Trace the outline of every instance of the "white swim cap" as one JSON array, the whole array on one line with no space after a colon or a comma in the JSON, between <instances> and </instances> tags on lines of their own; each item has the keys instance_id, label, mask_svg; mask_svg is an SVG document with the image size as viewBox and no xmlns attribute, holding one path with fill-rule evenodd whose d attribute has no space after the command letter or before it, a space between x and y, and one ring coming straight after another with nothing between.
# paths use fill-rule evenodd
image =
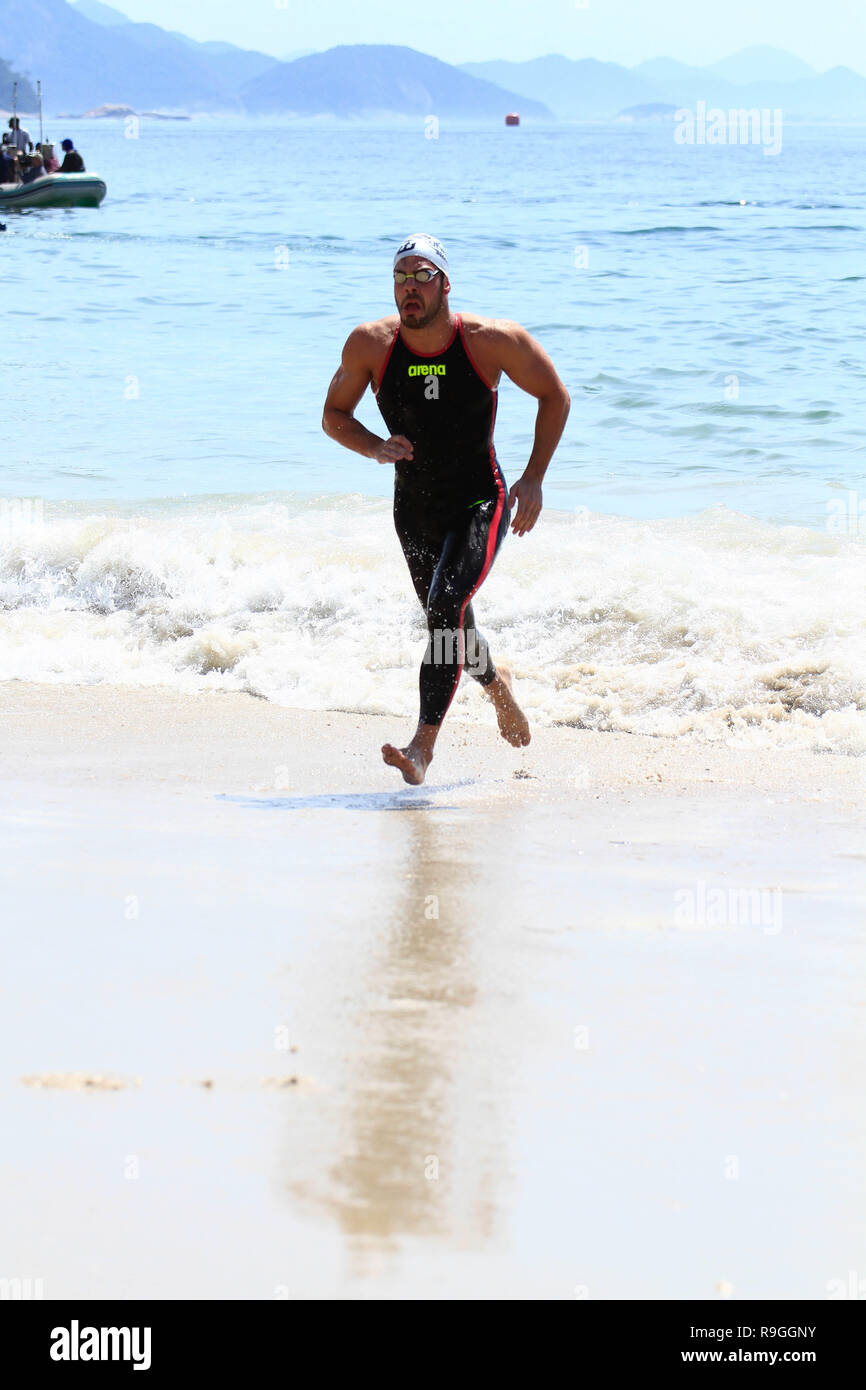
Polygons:
<instances>
[{"instance_id":1,"label":"white swim cap","mask_svg":"<svg viewBox=\"0 0 866 1390\"><path fill-rule=\"evenodd\" d=\"M442 243L427 233L415 233L406 238L397 251L394 260L394 268L403 259L409 256L416 256L428 260L447 275L448 271L448 262L446 253Z\"/></svg>"}]
</instances>

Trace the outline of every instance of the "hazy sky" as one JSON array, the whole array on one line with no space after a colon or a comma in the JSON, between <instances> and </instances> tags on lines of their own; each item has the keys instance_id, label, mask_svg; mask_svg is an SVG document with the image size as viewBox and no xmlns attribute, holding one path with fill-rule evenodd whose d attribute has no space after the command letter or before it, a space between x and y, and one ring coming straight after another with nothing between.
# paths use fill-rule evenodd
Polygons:
<instances>
[{"instance_id":1,"label":"hazy sky","mask_svg":"<svg viewBox=\"0 0 866 1390\"><path fill-rule=\"evenodd\" d=\"M866 74L866 0L720 0L714 4L696 0L441 0L414 5L398 0L243 0L116 0L116 7L132 18L180 30L197 39L221 39L281 56L299 49L323 49L339 43L402 43L450 62L499 58L522 59L557 52L573 58L590 57L632 65L648 58L664 55L695 64L711 63L745 46L764 43L789 50L821 70L843 63Z\"/></svg>"}]
</instances>

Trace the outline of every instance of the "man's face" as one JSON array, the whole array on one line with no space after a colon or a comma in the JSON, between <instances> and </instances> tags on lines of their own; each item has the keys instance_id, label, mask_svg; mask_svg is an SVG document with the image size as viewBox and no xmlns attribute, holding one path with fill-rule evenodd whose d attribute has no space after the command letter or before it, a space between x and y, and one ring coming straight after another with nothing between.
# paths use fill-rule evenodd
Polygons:
<instances>
[{"instance_id":1,"label":"man's face","mask_svg":"<svg viewBox=\"0 0 866 1390\"><path fill-rule=\"evenodd\" d=\"M446 276L429 261L422 257L409 256L400 260L394 269L409 274L421 268L437 271L433 279L423 284L411 279L400 285L395 282L394 289L395 301L401 321L407 327L419 329L429 325L439 312L449 285Z\"/></svg>"}]
</instances>

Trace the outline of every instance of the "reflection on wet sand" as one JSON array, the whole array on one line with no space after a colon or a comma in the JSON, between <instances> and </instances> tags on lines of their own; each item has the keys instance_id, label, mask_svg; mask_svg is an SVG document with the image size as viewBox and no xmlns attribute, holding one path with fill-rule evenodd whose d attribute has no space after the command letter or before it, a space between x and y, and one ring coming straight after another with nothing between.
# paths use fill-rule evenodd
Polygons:
<instances>
[{"instance_id":1,"label":"reflection on wet sand","mask_svg":"<svg viewBox=\"0 0 866 1390\"><path fill-rule=\"evenodd\" d=\"M332 1133L320 1135L319 1152L339 1154L326 1176L314 1185L290 1184L292 1193L331 1211L348 1238L353 1274L376 1272L385 1253L398 1250L400 1236L436 1237L472 1250L491 1240L495 1227L494 1183L503 1166L503 1142L497 1126L498 1104L488 1071L494 1067L493 1050L474 1032L475 968L472 952L473 914L480 900L479 877L484 872L466 848L464 819L433 813L401 818L393 843L392 873L381 886L379 917L369 934L366 973L356 989L357 1010L347 1016L346 1065L337 1112L331 1112Z\"/></svg>"},{"instance_id":2,"label":"reflection on wet sand","mask_svg":"<svg viewBox=\"0 0 866 1390\"><path fill-rule=\"evenodd\" d=\"M384 811L457 810L458 806L450 806L435 798L443 793L477 785L477 779L467 778L423 789L404 787L382 792L328 793L293 796L274 796L270 797L220 794L214 798L218 801L233 802L254 810L291 810L304 811L316 809L380 812Z\"/></svg>"}]
</instances>

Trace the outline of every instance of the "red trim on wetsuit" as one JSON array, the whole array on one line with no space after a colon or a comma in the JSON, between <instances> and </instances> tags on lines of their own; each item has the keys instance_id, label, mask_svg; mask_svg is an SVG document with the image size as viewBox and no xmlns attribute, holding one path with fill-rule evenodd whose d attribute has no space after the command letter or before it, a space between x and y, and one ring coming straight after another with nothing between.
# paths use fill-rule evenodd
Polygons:
<instances>
[{"instance_id":1,"label":"red trim on wetsuit","mask_svg":"<svg viewBox=\"0 0 866 1390\"><path fill-rule=\"evenodd\" d=\"M392 338L383 364L380 373L378 385L373 393L378 397L390 359L399 336L399 325Z\"/></svg>"},{"instance_id":2,"label":"red trim on wetsuit","mask_svg":"<svg viewBox=\"0 0 866 1390\"><path fill-rule=\"evenodd\" d=\"M459 315L455 315L455 323L453 331L450 338L443 348L435 352L417 352L409 346L402 334L399 327L397 331L406 350L414 356L419 357L426 361L427 359L440 356L452 346L460 329L461 321Z\"/></svg>"},{"instance_id":3,"label":"red trim on wetsuit","mask_svg":"<svg viewBox=\"0 0 866 1390\"><path fill-rule=\"evenodd\" d=\"M379 385L374 394L378 396L386 370L398 338L410 354L425 360L439 356L448 351L453 344L459 331L465 349L465 340L462 333L462 327L460 315L455 315L455 326L451 336L443 348L436 352L420 353L411 348L402 336L399 323L390 344L388 351L380 373ZM491 389L480 373L467 350L467 355L471 365L487 388Z\"/></svg>"},{"instance_id":4,"label":"red trim on wetsuit","mask_svg":"<svg viewBox=\"0 0 866 1390\"><path fill-rule=\"evenodd\" d=\"M466 608L484 580L492 565L496 546L496 539L504 505L504 493L500 487L499 497L489 531L484 565L477 581L461 605L458 622L459 643L458 650L459 656L455 680L452 691L442 717L443 723L458 687L465 663L464 617Z\"/></svg>"},{"instance_id":5,"label":"red trim on wetsuit","mask_svg":"<svg viewBox=\"0 0 866 1390\"><path fill-rule=\"evenodd\" d=\"M462 319L458 315L458 320L460 335L463 347L470 364L486 388L495 394L497 388L492 385L481 372L470 351L463 328Z\"/></svg>"},{"instance_id":6,"label":"red trim on wetsuit","mask_svg":"<svg viewBox=\"0 0 866 1390\"><path fill-rule=\"evenodd\" d=\"M498 493L497 505L489 528L484 562L479 578L461 605L458 622L459 639L457 672L453 688L442 717L443 722L458 687L465 663L464 617L466 608L484 580L492 565L496 549L496 541L504 507L505 494L495 453L493 439L497 405L497 393L493 391L493 406L490 432L489 447L491 464Z\"/></svg>"}]
</instances>

